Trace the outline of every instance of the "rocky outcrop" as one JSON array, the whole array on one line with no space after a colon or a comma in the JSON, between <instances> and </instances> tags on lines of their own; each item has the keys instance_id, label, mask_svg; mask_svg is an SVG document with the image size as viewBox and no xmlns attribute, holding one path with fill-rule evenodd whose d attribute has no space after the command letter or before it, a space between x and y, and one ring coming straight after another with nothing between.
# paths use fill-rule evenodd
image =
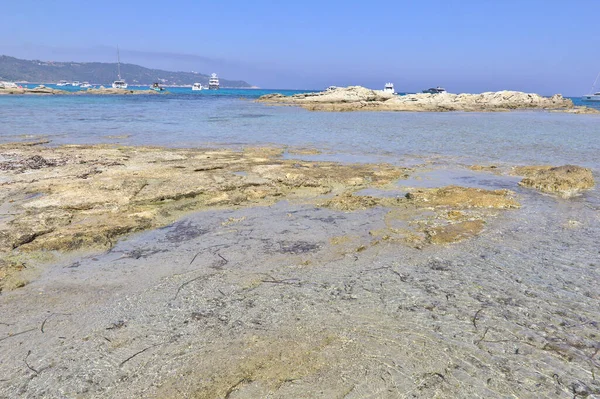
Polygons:
<instances>
[{"instance_id":1,"label":"rocky outcrop","mask_svg":"<svg viewBox=\"0 0 600 399\"><path fill-rule=\"evenodd\" d=\"M534 166L518 167L513 170L513 174L524 176L519 185L536 189L545 192L557 194L562 197L567 198L577 195L582 191L590 189L594 186L595 182L591 170L589 169L573 165L558 166L560 167L542 166Z\"/></svg>"},{"instance_id":2,"label":"rocky outcrop","mask_svg":"<svg viewBox=\"0 0 600 399\"><path fill-rule=\"evenodd\" d=\"M12 87L6 87L4 88L0 87L0 95L47 95L140 95L142 94L149 95L162 94L152 90L139 90L117 89L101 87L96 89L92 89L77 91L68 91L50 88L43 85L41 85L34 88Z\"/></svg>"},{"instance_id":3,"label":"rocky outcrop","mask_svg":"<svg viewBox=\"0 0 600 399\"><path fill-rule=\"evenodd\" d=\"M70 94L69 92L61 90L55 89L50 88L43 85L41 85L34 88L12 87L3 87L5 88L0 87L0 95L21 94L30 94L45 95L66 94Z\"/></svg>"},{"instance_id":4,"label":"rocky outcrop","mask_svg":"<svg viewBox=\"0 0 600 399\"><path fill-rule=\"evenodd\" d=\"M80 91L74 92L74 94L83 95L138 95L143 94L147 95L149 94L153 95L160 94L162 93L153 90L138 90L124 89L106 88L102 86L99 88L91 88L84 91ZM163 93L167 92L162 92Z\"/></svg>"},{"instance_id":5,"label":"rocky outcrop","mask_svg":"<svg viewBox=\"0 0 600 399\"><path fill-rule=\"evenodd\" d=\"M427 94L423 93L400 96L358 86L353 86L344 88L333 88L322 92L298 94L291 96L285 96L278 94L272 94L261 97L258 101L266 103L297 105L310 110L335 111L369 110L382 111L504 111L518 109L527 109L570 110L575 109L572 101L557 94L551 97L544 97L537 94L509 91L489 92L478 94L452 94L448 93L436 94Z\"/></svg>"}]
</instances>

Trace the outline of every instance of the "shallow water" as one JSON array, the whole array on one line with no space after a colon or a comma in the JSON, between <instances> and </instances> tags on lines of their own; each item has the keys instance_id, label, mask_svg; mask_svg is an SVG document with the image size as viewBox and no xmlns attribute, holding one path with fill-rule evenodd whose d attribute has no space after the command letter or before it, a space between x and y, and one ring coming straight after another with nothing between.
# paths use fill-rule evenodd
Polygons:
<instances>
[{"instance_id":1,"label":"shallow water","mask_svg":"<svg viewBox=\"0 0 600 399\"><path fill-rule=\"evenodd\" d=\"M113 143L139 145L163 145L175 147L264 145L269 144L314 147L336 154L385 157L389 160L405 157L415 158L436 156L451 157L464 162L507 162L525 164L560 164L571 163L592 167L597 171L600 167L600 116L539 112L477 113L400 113L386 112L318 113L291 107L268 106L235 96L219 95L170 95L164 96L68 96L62 97L0 96L0 142L48 138L55 144L68 143Z\"/></svg>"},{"instance_id":2,"label":"shallow water","mask_svg":"<svg viewBox=\"0 0 600 399\"><path fill-rule=\"evenodd\" d=\"M316 113L288 107L273 107L229 97L0 97L0 140L4 142L47 137L54 143L110 143L177 146L234 146L272 144L322 149L321 155L284 155L289 158L351 162L391 162L420 168L393 190L365 189L359 194L402 197L409 189L451 184L490 189L514 189L522 208L498 213L479 236L452 245L415 248L403 243L382 241L372 245L371 232L386 226L386 208L346 213L283 201L270 207L199 212L166 227L124 238L111 251L60 259L31 284L0 296L0 349L7 355L0 365L0 397L172 397L216 386L223 393L240 381L231 398L264 397L273 392L268 381L281 378L275 397L386 397L572 398L576 384L585 384L591 392L599 392L597 350L600 337L597 284L599 277L600 194L595 189L569 201L520 187L516 177L468 170L465 165L495 163L501 171L514 164L579 164L600 171L600 116L536 112L478 113ZM238 370L255 373L250 382L239 378ZM308 354L295 361L295 344ZM243 362L258 356L257 364Z\"/></svg>"}]
</instances>

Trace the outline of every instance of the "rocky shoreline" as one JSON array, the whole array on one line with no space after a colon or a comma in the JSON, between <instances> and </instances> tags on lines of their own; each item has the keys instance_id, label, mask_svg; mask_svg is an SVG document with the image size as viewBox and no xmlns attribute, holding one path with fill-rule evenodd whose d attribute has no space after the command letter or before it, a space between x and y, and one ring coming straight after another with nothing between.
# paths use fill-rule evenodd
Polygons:
<instances>
[{"instance_id":1,"label":"rocky shoreline","mask_svg":"<svg viewBox=\"0 0 600 399\"><path fill-rule=\"evenodd\" d=\"M34 88L21 88L17 87L5 88L0 88L0 95L143 95L141 94L147 95L162 94L167 92L159 92L152 90L140 90L118 89L101 87L99 88L92 88L85 90L73 91L69 91L51 88L41 85Z\"/></svg>"},{"instance_id":2,"label":"rocky shoreline","mask_svg":"<svg viewBox=\"0 0 600 399\"><path fill-rule=\"evenodd\" d=\"M6 356L0 364L0 397L160 397L229 398L280 397L363 397L377 391L400 397L507 397L516 393L522 398L588 396L600 392L594 372L598 367L597 289L592 260L597 253L597 210L583 199L567 199L594 187L591 170L574 166L463 165L464 170L481 178L484 187L417 184L439 166L439 160L406 167L385 163L342 163L285 158L282 154L316 154L316 149L268 147L233 149L140 147L113 145L67 145L52 147L46 142L0 144L0 348Z\"/></svg>"},{"instance_id":3,"label":"rocky shoreline","mask_svg":"<svg viewBox=\"0 0 600 399\"><path fill-rule=\"evenodd\" d=\"M295 105L313 111L390 111L435 112L459 111L472 112L494 112L516 110L547 110L576 113L600 113L600 111L586 107L575 107L572 101L564 98L559 94L549 97L544 97L537 94L509 91L489 92L478 94L452 94L448 93L434 94L419 93L400 96L377 90L373 90L358 86L352 86L343 88L333 88L322 92L297 94L290 96L286 96L279 94L271 94L260 97L259 102L270 104Z\"/></svg>"}]
</instances>

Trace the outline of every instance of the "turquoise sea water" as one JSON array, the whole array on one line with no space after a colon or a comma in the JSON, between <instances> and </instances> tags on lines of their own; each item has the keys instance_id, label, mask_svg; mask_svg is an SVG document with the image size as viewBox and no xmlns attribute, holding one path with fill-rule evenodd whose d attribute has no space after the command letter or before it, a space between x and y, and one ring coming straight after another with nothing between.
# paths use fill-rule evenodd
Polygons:
<instances>
[{"instance_id":1,"label":"turquoise sea water","mask_svg":"<svg viewBox=\"0 0 600 399\"><path fill-rule=\"evenodd\" d=\"M441 156L460 162L501 162L527 164L559 164L570 163L588 166L600 171L600 115L576 115L535 111L496 113L426 113L360 112L344 113L310 112L294 107L270 106L254 102L261 95L274 92L289 94L297 92L288 90L228 89L194 92L187 88L167 88L172 94L124 96L0 96L0 142L7 142L46 138L54 144L81 143L109 143L198 147L205 146L234 146L271 144L314 147L352 159L377 159L401 163L407 158L416 159L432 156Z\"/></svg>"}]
</instances>

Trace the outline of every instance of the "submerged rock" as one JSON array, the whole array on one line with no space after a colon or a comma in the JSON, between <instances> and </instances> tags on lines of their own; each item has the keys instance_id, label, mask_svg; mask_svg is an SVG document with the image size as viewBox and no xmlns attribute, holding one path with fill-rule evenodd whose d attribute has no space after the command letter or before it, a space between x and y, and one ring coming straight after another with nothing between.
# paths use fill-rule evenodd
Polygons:
<instances>
[{"instance_id":1,"label":"submerged rock","mask_svg":"<svg viewBox=\"0 0 600 399\"><path fill-rule=\"evenodd\" d=\"M581 191L591 189L595 184L591 169L570 165L558 166L560 167L542 166L535 166L519 167L514 169L514 174L526 176L519 183L521 186L534 188L541 191L551 193L555 193L565 198L571 197L580 193Z\"/></svg>"},{"instance_id":2,"label":"submerged rock","mask_svg":"<svg viewBox=\"0 0 600 399\"><path fill-rule=\"evenodd\" d=\"M489 208L502 209L519 208L521 204L513 198L514 194L511 190L489 190L466 187L454 186L446 186L446 187L430 189L422 189L406 194L406 198L415 203L425 206L435 207L440 206L446 206L459 209L464 208Z\"/></svg>"}]
</instances>

